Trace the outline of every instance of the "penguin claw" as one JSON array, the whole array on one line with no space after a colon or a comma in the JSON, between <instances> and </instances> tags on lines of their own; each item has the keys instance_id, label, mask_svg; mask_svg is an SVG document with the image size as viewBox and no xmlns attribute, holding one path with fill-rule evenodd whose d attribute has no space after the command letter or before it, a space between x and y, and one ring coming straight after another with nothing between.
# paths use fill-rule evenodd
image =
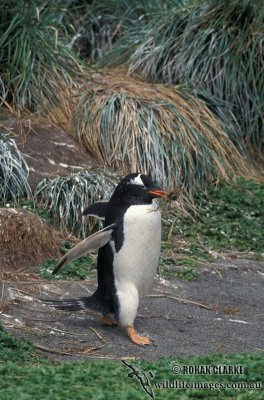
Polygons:
<instances>
[{"instance_id":1,"label":"penguin claw","mask_svg":"<svg viewBox=\"0 0 264 400\"><path fill-rule=\"evenodd\" d=\"M135 344L144 346L145 345L150 345L154 342L151 339L146 336L141 336L132 326L128 326L127 328L126 326L126 331L131 342Z\"/></svg>"}]
</instances>

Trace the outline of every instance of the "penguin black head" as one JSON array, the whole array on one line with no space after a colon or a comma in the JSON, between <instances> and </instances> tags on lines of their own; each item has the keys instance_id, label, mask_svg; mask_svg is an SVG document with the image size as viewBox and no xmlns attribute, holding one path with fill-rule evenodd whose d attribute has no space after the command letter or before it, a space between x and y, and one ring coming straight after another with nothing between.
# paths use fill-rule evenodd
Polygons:
<instances>
[{"instance_id":1,"label":"penguin black head","mask_svg":"<svg viewBox=\"0 0 264 400\"><path fill-rule=\"evenodd\" d=\"M128 204L150 204L154 198L164 197L166 194L166 192L156 185L150 177L143 174L137 173L133 173L128 175L119 183L112 196L111 200L121 202Z\"/></svg>"}]
</instances>

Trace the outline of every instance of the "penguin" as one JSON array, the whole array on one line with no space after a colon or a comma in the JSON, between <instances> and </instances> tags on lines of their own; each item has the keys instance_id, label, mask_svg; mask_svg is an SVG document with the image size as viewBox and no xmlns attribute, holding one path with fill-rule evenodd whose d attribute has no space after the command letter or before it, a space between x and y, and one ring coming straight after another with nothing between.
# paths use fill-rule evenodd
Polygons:
<instances>
[{"instance_id":1,"label":"penguin","mask_svg":"<svg viewBox=\"0 0 264 400\"><path fill-rule=\"evenodd\" d=\"M91 296L78 299L52 301L44 301L48 304L61 310L75 311L89 308L102 312L102 324L114 326L119 324L132 342L137 345L151 345L152 341L149 337L140 335L133 326L136 317L140 299L151 290L160 255L161 237L161 216L158 203L156 199L166 196L166 192L154 183L150 177L140 173L132 173L123 178L116 188L109 201L101 201L93 204L84 209L83 215L92 215L104 220L104 228L82 241L61 258L53 270L54 275L65 264L86 254L91 251L98 250L97 265L97 274L98 286L96 290Z\"/></svg>"}]
</instances>

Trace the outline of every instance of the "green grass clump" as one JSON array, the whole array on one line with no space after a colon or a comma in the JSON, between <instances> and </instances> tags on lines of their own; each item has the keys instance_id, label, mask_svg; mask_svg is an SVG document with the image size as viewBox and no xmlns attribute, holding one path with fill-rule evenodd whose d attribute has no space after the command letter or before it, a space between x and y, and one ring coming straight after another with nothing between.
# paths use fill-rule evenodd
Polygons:
<instances>
[{"instance_id":1,"label":"green grass clump","mask_svg":"<svg viewBox=\"0 0 264 400\"><path fill-rule=\"evenodd\" d=\"M23 155L17 147L15 140L5 133L0 131L0 203L6 204L8 202L17 203L21 197L31 198L31 191L28 180L29 170L27 164Z\"/></svg>"},{"instance_id":2,"label":"green grass clump","mask_svg":"<svg viewBox=\"0 0 264 400\"><path fill-rule=\"evenodd\" d=\"M28 109L34 111L39 111L44 102L55 102L56 96L60 86L60 82L66 82L68 86L73 86L73 80L81 73L81 67L77 58L66 45L66 37L65 30L61 23L63 12L63 2L58 1L55 3L49 0L44 3L37 0L28 1L22 0L1 0L0 27L0 41L1 55L0 64L1 76L0 80L1 94L0 99L1 103L7 103L17 111Z\"/></svg>"},{"instance_id":3,"label":"green grass clump","mask_svg":"<svg viewBox=\"0 0 264 400\"><path fill-rule=\"evenodd\" d=\"M57 218L62 228L65 228L80 238L86 237L92 225L87 220L87 218L82 217L82 213L85 207L94 202L101 200L108 200L111 196L119 180L118 175L103 169L95 169L88 171L83 171L64 177L56 177L52 179L45 179L39 183L35 193L36 199L46 210L51 211L55 218Z\"/></svg>"},{"instance_id":4,"label":"green grass clump","mask_svg":"<svg viewBox=\"0 0 264 400\"><path fill-rule=\"evenodd\" d=\"M160 10L167 8L169 1L157 0L147 0L143 2L140 0L111 0L91 1L79 0L77 5L76 2L69 2L66 6L66 11L64 14L63 22L67 27L74 26L74 32L69 32L72 37L69 45L83 58L93 63L101 61L110 52L117 41L119 42L119 49L121 45L119 41L132 43L138 39L138 33L141 32L151 14Z\"/></svg>"},{"instance_id":5,"label":"green grass clump","mask_svg":"<svg viewBox=\"0 0 264 400\"><path fill-rule=\"evenodd\" d=\"M170 264L164 264L166 265L159 266L158 270L161 278L169 279L176 278L180 279L181 281L186 282L192 281L198 278L198 272L193 268L185 268L180 270L176 270L171 268ZM195 267L198 265L196 263Z\"/></svg>"},{"instance_id":6,"label":"green grass clump","mask_svg":"<svg viewBox=\"0 0 264 400\"><path fill-rule=\"evenodd\" d=\"M218 186L209 186L206 192L197 193L195 200L195 204L197 208L197 213L192 220L180 217L176 220L174 231L175 235L181 235L189 241L199 247L199 243L202 244L203 253L205 248L209 250L229 250L264 253L263 231L264 211L264 184L240 178L235 183L230 185L222 184ZM194 255L197 250L194 249Z\"/></svg>"},{"instance_id":7,"label":"green grass clump","mask_svg":"<svg viewBox=\"0 0 264 400\"><path fill-rule=\"evenodd\" d=\"M241 140L245 140L249 148L262 149L263 143L264 122L263 117L264 91L264 85L261 72L264 64L263 52L264 12L263 2L247 0L224 1L212 0L186 1L182 7L173 6L150 20L147 27L141 36L141 40L128 61L130 73L137 71L143 79L151 82L174 83L185 83L197 89L206 89L210 93L218 98L228 102L241 128Z\"/></svg>"}]
</instances>

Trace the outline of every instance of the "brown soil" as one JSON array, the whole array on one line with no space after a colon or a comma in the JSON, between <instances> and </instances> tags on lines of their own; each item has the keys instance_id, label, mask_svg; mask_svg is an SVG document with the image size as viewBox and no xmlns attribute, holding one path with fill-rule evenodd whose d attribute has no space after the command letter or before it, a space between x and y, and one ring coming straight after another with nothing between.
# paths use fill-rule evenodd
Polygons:
<instances>
[{"instance_id":1,"label":"brown soil","mask_svg":"<svg viewBox=\"0 0 264 400\"><path fill-rule=\"evenodd\" d=\"M42 179L52 177L57 175L64 176L72 172L76 172L83 169L89 169L98 165L95 159L79 143L75 138L68 135L60 129L44 121L40 124L39 122L34 122L25 119L21 121L14 118L10 118L3 122L2 126L8 129L14 136L20 150L27 156L26 160L30 170L29 181L33 191Z\"/></svg>"}]
</instances>

